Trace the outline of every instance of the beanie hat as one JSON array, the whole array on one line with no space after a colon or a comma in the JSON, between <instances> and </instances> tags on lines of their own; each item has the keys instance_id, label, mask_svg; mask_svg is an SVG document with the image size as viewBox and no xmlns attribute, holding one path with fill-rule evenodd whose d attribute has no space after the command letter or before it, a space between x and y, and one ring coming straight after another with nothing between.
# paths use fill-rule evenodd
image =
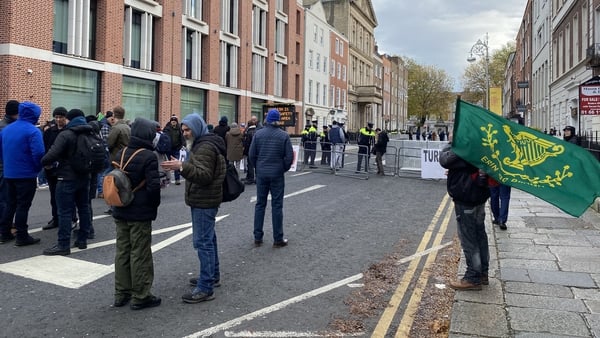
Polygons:
<instances>
[{"instance_id":1,"label":"beanie hat","mask_svg":"<svg viewBox=\"0 0 600 338\"><path fill-rule=\"evenodd\" d=\"M212 131L214 128L215 127L211 124L207 124L207 128L209 132L213 132Z\"/></svg>"},{"instance_id":2,"label":"beanie hat","mask_svg":"<svg viewBox=\"0 0 600 338\"><path fill-rule=\"evenodd\" d=\"M85 116L85 119L87 123L89 123L93 121L97 121L97 119L95 115L87 115L89 116Z\"/></svg>"},{"instance_id":3,"label":"beanie hat","mask_svg":"<svg viewBox=\"0 0 600 338\"><path fill-rule=\"evenodd\" d=\"M66 118L70 121L80 116L83 117L84 115L83 111L80 110L75 108L68 111L67 115L66 113Z\"/></svg>"},{"instance_id":4,"label":"beanie hat","mask_svg":"<svg viewBox=\"0 0 600 338\"><path fill-rule=\"evenodd\" d=\"M57 116L61 116L65 117L67 115L67 111L65 107L59 106L60 107L56 107L53 112L53 117Z\"/></svg>"},{"instance_id":5,"label":"beanie hat","mask_svg":"<svg viewBox=\"0 0 600 338\"><path fill-rule=\"evenodd\" d=\"M275 110L274 108L269 110L267 115L266 122L269 123L275 122L280 120L280 113L276 108Z\"/></svg>"},{"instance_id":6,"label":"beanie hat","mask_svg":"<svg viewBox=\"0 0 600 338\"><path fill-rule=\"evenodd\" d=\"M15 116L13 115L18 115L18 112L19 102L15 100L11 100L7 102L5 110L6 111L6 115Z\"/></svg>"},{"instance_id":7,"label":"beanie hat","mask_svg":"<svg viewBox=\"0 0 600 338\"><path fill-rule=\"evenodd\" d=\"M219 121L219 125L222 126L227 126L228 124L228 118L226 116L222 116Z\"/></svg>"},{"instance_id":8,"label":"beanie hat","mask_svg":"<svg viewBox=\"0 0 600 338\"><path fill-rule=\"evenodd\" d=\"M117 119L124 119L125 111L121 106L116 106L118 107L113 108L113 116Z\"/></svg>"},{"instance_id":9,"label":"beanie hat","mask_svg":"<svg viewBox=\"0 0 600 338\"><path fill-rule=\"evenodd\" d=\"M106 118L110 118L113 117L113 112L111 111L107 111L104 117Z\"/></svg>"},{"instance_id":10,"label":"beanie hat","mask_svg":"<svg viewBox=\"0 0 600 338\"><path fill-rule=\"evenodd\" d=\"M170 121L174 121L178 122L178 118L174 115L172 115L170 119Z\"/></svg>"}]
</instances>

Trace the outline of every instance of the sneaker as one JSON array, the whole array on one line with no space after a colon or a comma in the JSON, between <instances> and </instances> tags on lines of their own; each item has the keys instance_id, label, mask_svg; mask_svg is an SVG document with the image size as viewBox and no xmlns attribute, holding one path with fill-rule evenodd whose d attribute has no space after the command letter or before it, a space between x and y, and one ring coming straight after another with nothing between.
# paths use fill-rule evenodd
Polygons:
<instances>
[{"instance_id":1,"label":"sneaker","mask_svg":"<svg viewBox=\"0 0 600 338\"><path fill-rule=\"evenodd\" d=\"M146 308L155 307L160 305L161 303L161 299L160 297L152 296L148 296L143 300L139 302L133 303L130 304L130 309L133 310L140 310Z\"/></svg>"},{"instance_id":2,"label":"sneaker","mask_svg":"<svg viewBox=\"0 0 600 338\"><path fill-rule=\"evenodd\" d=\"M183 302L192 304L201 302L205 301L209 301L214 299L214 293L197 292L193 292L191 293L187 293L182 296L182 298Z\"/></svg>"},{"instance_id":3,"label":"sneaker","mask_svg":"<svg viewBox=\"0 0 600 338\"><path fill-rule=\"evenodd\" d=\"M251 185L256 183L255 180L246 180L244 181L245 185Z\"/></svg>"},{"instance_id":4,"label":"sneaker","mask_svg":"<svg viewBox=\"0 0 600 338\"><path fill-rule=\"evenodd\" d=\"M499 228L502 230L507 230L507 228L506 223L498 223Z\"/></svg>"},{"instance_id":5,"label":"sneaker","mask_svg":"<svg viewBox=\"0 0 600 338\"><path fill-rule=\"evenodd\" d=\"M254 240L254 245L255 247L259 247L262 246L263 242L263 240Z\"/></svg>"},{"instance_id":6,"label":"sneaker","mask_svg":"<svg viewBox=\"0 0 600 338\"><path fill-rule=\"evenodd\" d=\"M28 238L23 239L19 239L17 238L15 242L15 246L26 246L36 244L40 242L40 238L34 238L30 236L26 237Z\"/></svg>"},{"instance_id":7,"label":"sneaker","mask_svg":"<svg viewBox=\"0 0 600 338\"><path fill-rule=\"evenodd\" d=\"M492 221L492 224L497 225L501 224L495 219Z\"/></svg>"},{"instance_id":8,"label":"sneaker","mask_svg":"<svg viewBox=\"0 0 600 338\"><path fill-rule=\"evenodd\" d=\"M9 242L15 239L15 236L13 234L9 233L5 235L0 235L0 244L8 243Z\"/></svg>"},{"instance_id":9,"label":"sneaker","mask_svg":"<svg viewBox=\"0 0 600 338\"><path fill-rule=\"evenodd\" d=\"M180 180L175 180L175 185L180 185L180 183L181 185Z\"/></svg>"},{"instance_id":10,"label":"sneaker","mask_svg":"<svg viewBox=\"0 0 600 338\"><path fill-rule=\"evenodd\" d=\"M286 239L281 240L283 241L276 242L273 244L273 248L280 248L284 247L288 245L288 240Z\"/></svg>"},{"instance_id":11,"label":"sneaker","mask_svg":"<svg viewBox=\"0 0 600 338\"><path fill-rule=\"evenodd\" d=\"M189 285L193 287L196 287L198 282L198 278L191 278L189 281ZM219 287L221 286L219 278L213 282L213 287Z\"/></svg>"},{"instance_id":12,"label":"sneaker","mask_svg":"<svg viewBox=\"0 0 600 338\"><path fill-rule=\"evenodd\" d=\"M78 220L74 220L73 222L72 220L72 229L70 230L75 230L78 226L79 225L79 221Z\"/></svg>"},{"instance_id":13,"label":"sneaker","mask_svg":"<svg viewBox=\"0 0 600 338\"><path fill-rule=\"evenodd\" d=\"M44 250L43 253L45 255L50 256L59 255L63 256L70 255L70 248L68 248L64 249L56 245L52 247Z\"/></svg>"},{"instance_id":14,"label":"sneaker","mask_svg":"<svg viewBox=\"0 0 600 338\"><path fill-rule=\"evenodd\" d=\"M449 283L449 287L456 290L482 290L482 288L481 284L476 284L464 279L461 279L457 281L452 281Z\"/></svg>"},{"instance_id":15,"label":"sneaker","mask_svg":"<svg viewBox=\"0 0 600 338\"><path fill-rule=\"evenodd\" d=\"M47 230L52 229L58 227L58 221L51 219L47 224L42 227L42 230Z\"/></svg>"},{"instance_id":16,"label":"sneaker","mask_svg":"<svg viewBox=\"0 0 600 338\"><path fill-rule=\"evenodd\" d=\"M88 233L87 239L94 239L95 237L95 232L92 232ZM78 237L79 229L74 229L73 232L73 237L77 238Z\"/></svg>"}]
</instances>

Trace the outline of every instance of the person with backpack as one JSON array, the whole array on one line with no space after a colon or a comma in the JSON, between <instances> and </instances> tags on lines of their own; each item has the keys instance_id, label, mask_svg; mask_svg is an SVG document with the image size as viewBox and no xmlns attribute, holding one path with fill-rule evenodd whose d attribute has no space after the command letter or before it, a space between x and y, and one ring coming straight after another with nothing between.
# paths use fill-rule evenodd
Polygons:
<instances>
[{"instance_id":1,"label":"person with backpack","mask_svg":"<svg viewBox=\"0 0 600 338\"><path fill-rule=\"evenodd\" d=\"M179 158L179 153L181 149L185 144L181 128L179 124L178 119L175 115L172 115L169 122L163 129L163 133L167 135L171 141L170 148L170 152L168 158L172 157ZM180 186L180 173L179 169L174 171L175 184Z\"/></svg>"},{"instance_id":2,"label":"person with backpack","mask_svg":"<svg viewBox=\"0 0 600 338\"><path fill-rule=\"evenodd\" d=\"M185 203L190 206L191 212L193 236L193 246L196 250L200 263L200 272L198 278L192 278L189 282L194 287L192 291L183 295L182 300L186 303L197 303L214 299L214 288L220 286L220 272L215 224L219 207L223 199L223 182L226 172L225 153L226 155L225 142L221 137L213 133L209 133L206 122L196 113L192 113L184 118L181 126L189 154L188 159L184 162L175 159L163 162L162 166L167 170L179 169L185 179Z\"/></svg>"},{"instance_id":3,"label":"person with backpack","mask_svg":"<svg viewBox=\"0 0 600 338\"><path fill-rule=\"evenodd\" d=\"M151 248L151 242L152 222L157 218L157 211L160 204L160 183L158 161L154 151L153 141L155 137L157 123L138 116L131 125L131 137L127 146L117 153L117 157L125 162L130 161L124 170L131 183L131 187L139 187L134 193L133 200L125 206L120 206L113 207L113 216L116 227L115 282L115 294L114 307L123 307L131 301L130 309L137 310L161 305L161 298L154 296L150 291L153 284L154 276L153 260Z\"/></svg>"},{"instance_id":4,"label":"person with backpack","mask_svg":"<svg viewBox=\"0 0 600 338\"><path fill-rule=\"evenodd\" d=\"M87 241L91 225L91 217L89 193L91 175L93 170L89 168L79 168L83 161L80 156L88 155L87 150L81 149L83 144L79 139L93 134L93 127L87 123L83 112L79 109L71 109L66 115L67 122L66 129L59 133L51 147L41 160L42 165L48 169L55 167L57 179L56 194L56 200L58 216L58 239L57 244L43 251L43 255L69 255L71 246L72 217L76 207L79 217L79 230L73 246L82 249L87 249Z\"/></svg>"}]
</instances>

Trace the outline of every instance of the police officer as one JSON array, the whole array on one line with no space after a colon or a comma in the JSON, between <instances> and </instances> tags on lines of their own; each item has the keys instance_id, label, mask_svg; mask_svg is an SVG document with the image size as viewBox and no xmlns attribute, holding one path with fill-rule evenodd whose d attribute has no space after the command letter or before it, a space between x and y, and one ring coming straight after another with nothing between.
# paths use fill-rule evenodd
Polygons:
<instances>
[{"instance_id":1,"label":"police officer","mask_svg":"<svg viewBox=\"0 0 600 338\"><path fill-rule=\"evenodd\" d=\"M329 165L331 161L331 144L329 138L328 127L327 125L323 125L323 129L319 136L320 136L320 143L322 152L321 159L321 165Z\"/></svg>"},{"instance_id":2,"label":"police officer","mask_svg":"<svg viewBox=\"0 0 600 338\"><path fill-rule=\"evenodd\" d=\"M369 122L366 127L361 128L359 132L358 139L359 150L358 153L358 159L356 171L359 172L361 171L361 164L364 156L365 162L365 172L368 172L369 168L369 160L371 147L374 146L375 140L375 133L373 130L373 123Z\"/></svg>"}]
</instances>

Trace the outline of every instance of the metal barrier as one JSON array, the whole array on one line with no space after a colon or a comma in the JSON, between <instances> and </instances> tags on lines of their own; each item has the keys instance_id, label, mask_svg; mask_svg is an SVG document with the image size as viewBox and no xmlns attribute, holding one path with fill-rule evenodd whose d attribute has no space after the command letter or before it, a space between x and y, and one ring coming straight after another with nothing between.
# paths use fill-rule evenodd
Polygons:
<instances>
[{"instance_id":1,"label":"metal barrier","mask_svg":"<svg viewBox=\"0 0 600 338\"><path fill-rule=\"evenodd\" d=\"M306 143L309 147L300 147L297 170L301 171L308 170L312 172L332 174L362 179L368 179L370 175L377 171L376 156L368 152L370 147L354 144L336 145L325 143L311 141ZM385 162L384 167L384 172L386 176L411 177L421 177L421 155L424 149L441 149L449 143L445 141L392 140L390 140L383 158ZM337 160L338 166L330 165ZM316 149L311 148L312 144L316 145ZM296 144L301 144L296 140L292 141ZM325 144L325 150L322 149Z\"/></svg>"}]
</instances>

